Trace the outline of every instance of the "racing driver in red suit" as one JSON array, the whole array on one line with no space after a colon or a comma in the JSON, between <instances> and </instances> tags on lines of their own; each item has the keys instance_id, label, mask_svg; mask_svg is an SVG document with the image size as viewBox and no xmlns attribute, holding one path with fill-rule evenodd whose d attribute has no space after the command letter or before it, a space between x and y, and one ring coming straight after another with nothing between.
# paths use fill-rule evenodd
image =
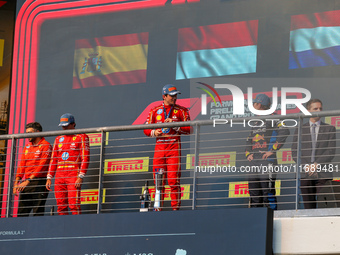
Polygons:
<instances>
[{"instance_id":1,"label":"racing driver in red suit","mask_svg":"<svg viewBox=\"0 0 340 255\"><path fill-rule=\"evenodd\" d=\"M162 184L161 198L162 204L164 200L165 180L166 178L171 189L171 205L173 210L178 210L180 206L181 202L180 178L181 174L181 153L180 134L190 134L193 129L189 126L185 127L154 129L148 129L144 130L145 135L152 137L156 137L155 153L154 154L153 166L154 180L155 178L155 173L161 169L164 171L164 176ZM151 109L147 119L146 124L161 123L171 122L190 121L189 113L187 108L180 106L176 104L177 96L180 93L174 85L168 84L163 87L162 91L163 103L160 105Z\"/></svg>"},{"instance_id":2,"label":"racing driver in red suit","mask_svg":"<svg viewBox=\"0 0 340 255\"><path fill-rule=\"evenodd\" d=\"M55 196L57 201L58 211L58 215L68 215L68 206L73 214L81 214L80 205L80 200L81 186L89 165L89 137L85 134L72 134L70 135L66 135L58 136L55 140L52 153L51 160L47 177L46 188L51 191L51 180L55 175ZM72 114L66 113L61 116L59 126L62 126L63 130L75 129L76 123Z\"/></svg>"}]
</instances>

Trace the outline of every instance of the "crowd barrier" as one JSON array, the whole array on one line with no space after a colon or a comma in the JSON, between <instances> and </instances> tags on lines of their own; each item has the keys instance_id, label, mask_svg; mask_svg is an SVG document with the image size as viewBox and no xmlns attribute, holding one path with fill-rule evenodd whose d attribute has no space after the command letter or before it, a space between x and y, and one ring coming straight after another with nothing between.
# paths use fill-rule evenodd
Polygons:
<instances>
[{"instance_id":1,"label":"crowd barrier","mask_svg":"<svg viewBox=\"0 0 340 255\"><path fill-rule=\"evenodd\" d=\"M271 176L277 198L277 210L304 209L306 202L302 199L301 192L302 185L301 178L304 173L302 141L305 134L300 125L307 121L309 117L302 114L287 115L259 116L232 119L235 125L228 122L210 120L142 125L117 126L43 132L39 133L2 135L0 139L6 143L6 147L1 149L1 166L2 172L0 181L2 204L2 217L13 217L18 216L18 206L19 196L13 194L13 185L19 161L25 150L26 138L42 136L52 144L56 136L61 135L87 133L90 139L90 165L83 184L81 194L81 201L82 213L138 212L142 206L140 198L146 183L150 192L151 198L151 205L149 209L152 210L155 193L155 187L153 179L153 166L155 138L144 136L143 129L169 128L189 125L193 127L193 134L181 136L181 182L180 186L181 210L192 210L208 208L214 208L249 207L249 192L248 185L252 177L272 172ZM258 166L257 170L250 165L245 156L246 139L250 131L250 127L241 125L255 119L260 120L278 119L287 121L287 128L290 133L284 145L277 153L278 164L270 170L264 165ZM334 126L336 135L334 148L318 148L334 152L333 158L328 164L326 169L316 169L316 172L326 171L331 172L331 178L319 193L316 202L318 208L333 207L340 207L340 176L338 168L340 160L338 134L340 127L340 111L313 112L313 116L320 116L324 122ZM47 198L44 215L55 215L57 210L53 178L52 189ZM171 210L170 188L167 183L164 190L164 201L163 210ZM293 139L297 131L296 145L297 163L292 156ZM328 179L319 174L315 179Z\"/></svg>"}]
</instances>

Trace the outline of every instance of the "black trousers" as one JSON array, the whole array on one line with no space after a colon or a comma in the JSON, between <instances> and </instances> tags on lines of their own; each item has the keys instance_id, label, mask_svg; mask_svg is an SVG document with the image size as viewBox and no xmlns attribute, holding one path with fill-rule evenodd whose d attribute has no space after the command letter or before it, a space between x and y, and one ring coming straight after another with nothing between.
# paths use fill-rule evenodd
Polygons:
<instances>
[{"instance_id":1,"label":"black trousers","mask_svg":"<svg viewBox=\"0 0 340 255\"><path fill-rule=\"evenodd\" d=\"M276 207L275 184L275 179L267 174L257 173L255 173L248 177L248 184L250 199L250 207L271 207L271 203L275 204Z\"/></svg>"},{"instance_id":2,"label":"black trousers","mask_svg":"<svg viewBox=\"0 0 340 255\"><path fill-rule=\"evenodd\" d=\"M333 208L337 207L336 205L335 198L332 186L332 181L329 179L301 179L301 194L303 198L304 207L305 209L326 208Z\"/></svg>"},{"instance_id":3,"label":"black trousers","mask_svg":"<svg viewBox=\"0 0 340 255\"><path fill-rule=\"evenodd\" d=\"M18 211L18 217L22 217L29 216L30 213L33 209L33 216L40 216L44 215L45 207L46 200L48 195L48 191L45 186L46 184L46 179L38 179L30 182L20 194L19 204Z\"/></svg>"}]
</instances>

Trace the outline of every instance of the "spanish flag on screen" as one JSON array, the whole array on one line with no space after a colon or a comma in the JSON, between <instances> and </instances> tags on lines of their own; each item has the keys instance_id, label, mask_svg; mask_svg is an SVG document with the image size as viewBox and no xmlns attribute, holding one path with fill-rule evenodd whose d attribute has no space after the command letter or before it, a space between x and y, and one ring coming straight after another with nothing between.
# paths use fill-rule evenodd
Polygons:
<instances>
[{"instance_id":1,"label":"spanish flag on screen","mask_svg":"<svg viewBox=\"0 0 340 255\"><path fill-rule=\"evenodd\" d=\"M147 59L148 49L148 32L143 33L139 33L122 35L110 36L98 38L76 40L75 47L73 79L73 89L104 86L140 83L146 82Z\"/></svg>"},{"instance_id":2,"label":"spanish flag on screen","mask_svg":"<svg viewBox=\"0 0 340 255\"><path fill-rule=\"evenodd\" d=\"M296 15L291 17L290 42L289 69L305 68L312 67L335 65L340 65L340 10L335 11L331 11L319 13Z\"/></svg>"},{"instance_id":3,"label":"spanish flag on screen","mask_svg":"<svg viewBox=\"0 0 340 255\"><path fill-rule=\"evenodd\" d=\"M187 28L183 28L179 29L178 38L177 63L176 72L176 80L184 79L219 76L239 74L250 73L256 72L257 47L258 25L258 20L246 21Z\"/></svg>"}]
</instances>

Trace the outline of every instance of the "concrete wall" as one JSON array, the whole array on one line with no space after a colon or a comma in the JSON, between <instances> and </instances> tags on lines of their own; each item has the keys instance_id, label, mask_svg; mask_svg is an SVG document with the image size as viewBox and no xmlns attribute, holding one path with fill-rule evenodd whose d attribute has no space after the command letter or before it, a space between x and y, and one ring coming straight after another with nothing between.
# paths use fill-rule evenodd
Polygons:
<instances>
[{"instance_id":1,"label":"concrete wall","mask_svg":"<svg viewBox=\"0 0 340 255\"><path fill-rule=\"evenodd\" d=\"M282 211L275 212L274 221L274 229L273 246L274 254L340 254L340 244L339 240L340 234L340 209L319 209L315 210Z\"/></svg>"}]
</instances>

